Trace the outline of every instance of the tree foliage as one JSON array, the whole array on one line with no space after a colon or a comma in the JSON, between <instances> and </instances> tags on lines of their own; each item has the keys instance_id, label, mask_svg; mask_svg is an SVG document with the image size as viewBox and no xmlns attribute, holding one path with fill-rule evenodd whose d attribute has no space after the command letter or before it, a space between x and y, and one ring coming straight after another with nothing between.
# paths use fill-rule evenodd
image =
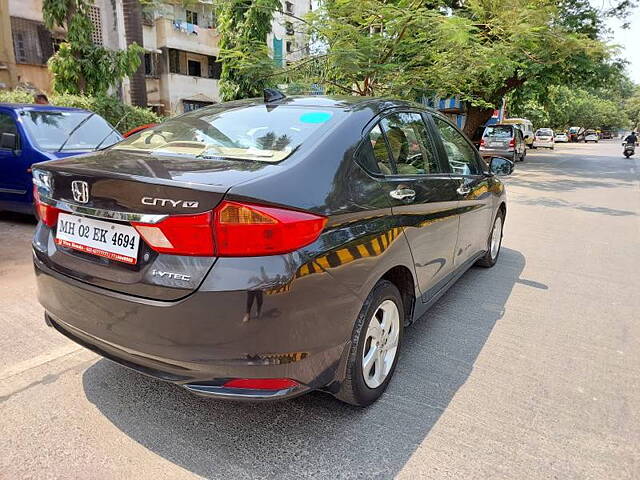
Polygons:
<instances>
[{"instance_id":1,"label":"tree foliage","mask_svg":"<svg viewBox=\"0 0 640 480\"><path fill-rule=\"evenodd\" d=\"M141 61L140 56L143 51L137 44L133 44L125 50L115 51L93 44L92 39L93 26L89 16L89 10L92 4L86 0L43 0L43 15L46 26L50 29L57 27L67 29L67 41L62 43L58 51L49 61L49 68L54 73L53 87L56 92L63 93L96 95L106 93L109 88L136 71Z\"/></svg>"},{"instance_id":2,"label":"tree foliage","mask_svg":"<svg viewBox=\"0 0 640 480\"><path fill-rule=\"evenodd\" d=\"M135 127L150 123L158 123L163 119L148 109L127 105L122 102L114 96L102 96L94 97L86 95L54 94L49 97L50 105L79 108L95 112L104 118L121 132L125 132ZM33 93L19 89L14 90L0 90L0 103L33 103Z\"/></svg>"},{"instance_id":3,"label":"tree foliage","mask_svg":"<svg viewBox=\"0 0 640 480\"><path fill-rule=\"evenodd\" d=\"M577 126L589 128L615 129L628 127L630 122L624 107L624 103L622 99L603 98L594 92L579 88L572 88L565 86L552 85L547 89L547 94L542 101L533 100L525 101L522 105L518 105L510 112L515 116L522 116L528 118L537 126L548 126L557 130L564 130L572 126Z\"/></svg>"},{"instance_id":4,"label":"tree foliage","mask_svg":"<svg viewBox=\"0 0 640 480\"><path fill-rule=\"evenodd\" d=\"M267 37L270 32L274 13L280 9L281 5L279 0L225 0L219 4L217 11L218 29L220 36L220 49L219 58L222 63L220 83L220 92L223 100L231 100L262 95L263 89L269 84L269 80L275 67L273 61L269 56L269 50L266 43Z\"/></svg>"},{"instance_id":5,"label":"tree foliage","mask_svg":"<svg viewBox=\"0 0 640 480\"><path fill-rule=\"evenodd\" d=\"M552 0L470 0L463 1L391 0L326 0L319 9L308 16L309 32L316 44L323 45L312 58L303 60L285 72L291 80L325 83L330 90L361 95L390 95L414 99L424 95L458 95L470 105L466 129L470 131L486 121L505 95L521 89L526 85L532 90L543 91L548 84L569 85L605 83L610 75L617 75L623 68L615 59L615 50L601 40L604 25L588 1Z\"/></svg>"}]
</instances>

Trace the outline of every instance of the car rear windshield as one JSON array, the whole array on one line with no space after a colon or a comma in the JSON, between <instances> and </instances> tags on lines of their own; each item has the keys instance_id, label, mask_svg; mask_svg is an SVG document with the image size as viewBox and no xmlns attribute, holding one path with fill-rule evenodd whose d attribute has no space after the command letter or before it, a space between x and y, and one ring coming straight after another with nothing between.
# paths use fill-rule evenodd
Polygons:
<instances>
[{"instance_id":1,"label":"car rear windshield","mask_svg":"<svg viewBox=\"0 0 640 480\"><path fill-rule=\"evenodd\" d=\"M536 133L537 136L549 136L553 135L553 133L551 129L538 129Z\"/></svg>"},{"instance_id":2,"label":"car rear windshield","mask_svg":"<svg viewBox=\"0 0 640 480\"><path fill-rule=\"evenodd\" d=\"M114 148L212 159L234 159L264 162L278 162L286 158L304 142L320 133L336 122L336 118L345 114L341 110L324 108L293 107L284 105L256 105L239 107L226 105L221 105L200 109L167 121L157 126L140 132L126 139Z\"/></svg>"},{"instance_id":3,"label":"car rear windshield","mask_svg":"<svg viewBox=\"0 0 640 480\"><path fill-rule=\"evenodd\" d=\"M484 136L488 137L511 138L513 133L512 126L490 126L485 129Z\"/></svg>"},{"instance_id":4,"label":"car rear windshield","mask_svg":"<svg viewBox=\"0 0 640 480\"><path fill-rule=\"evenodd\" d=\"M31 139L41 150L50 151L89 151L101 147L107 147L121 140L121 136L101 117L97 114L85 111L58 111L26 110L21 112L21 119L29 133Z\"/></svg>"}]
</instances>

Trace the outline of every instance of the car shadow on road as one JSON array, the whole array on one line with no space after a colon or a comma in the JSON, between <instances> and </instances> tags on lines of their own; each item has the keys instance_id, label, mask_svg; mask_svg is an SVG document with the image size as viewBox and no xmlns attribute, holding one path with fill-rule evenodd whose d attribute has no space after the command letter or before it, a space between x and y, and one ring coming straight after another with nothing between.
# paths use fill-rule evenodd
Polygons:
<instances>
[{"instance_id":1,"label":"car shadow on road","mask_svg":"<svg viewBox=\"0 0 640 480\"><path fill-rule=\"evenodd\" d=\"M32 225L37 224L37 218L33 215L24 214L5 211L0 211L0 222L12 222L17 224Z\"/></svg>"},{"instance_id":2,"label":"car shadow on road","mask_svg":"<svg viewBox=\"0 0 640 480\"><path fill-rule=\"evenodd\" d=\"M83 373L83 384L86 396L109 421L128 436L169 461L205 478L299 478L303 477L336 478L391 478L400 470L427 436L456 394L472 373L474 365L497 321L502 318L514 285L518 283L547 288L538 282L519 279L526 261L520 252L503 247L498 264L492 269L473 268L415 324L407 330L398 369L387 391L377 403L364 410L343 404L327 394L317 392L286 402L263 404L227 402L197 397L176 386L143 376L105 360L98 361Z\"/></svg>"}]
</instances>

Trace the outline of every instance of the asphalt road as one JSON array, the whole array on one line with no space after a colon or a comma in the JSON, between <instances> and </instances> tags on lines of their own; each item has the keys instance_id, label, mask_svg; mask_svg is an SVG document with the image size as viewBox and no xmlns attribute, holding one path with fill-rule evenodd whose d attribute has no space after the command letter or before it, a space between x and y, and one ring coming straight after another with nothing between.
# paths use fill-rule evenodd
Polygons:
<instances>
[{"instance_id":1,"label":"asphalt road","mask_svg":"<svg viewBox=\"0 0 640 480\"><path fill-rule=\"evenodd\" d=\"M247 478L375 478L638 479L640 474L640 161L623 159L618 142L567 145L550 152L532 151L508 181L509 202L502 256L494 269L470 269L421 321L406 332L401 361L389 389L379 402L365 411L344 405L319 392L285 403L258 405L219 402L195 397L177 387L133 373L76 346L45 326L35 296L29 241L35 224L23 216L0 214L0 478L128 479Z\"/></svg>"}]
</instances>

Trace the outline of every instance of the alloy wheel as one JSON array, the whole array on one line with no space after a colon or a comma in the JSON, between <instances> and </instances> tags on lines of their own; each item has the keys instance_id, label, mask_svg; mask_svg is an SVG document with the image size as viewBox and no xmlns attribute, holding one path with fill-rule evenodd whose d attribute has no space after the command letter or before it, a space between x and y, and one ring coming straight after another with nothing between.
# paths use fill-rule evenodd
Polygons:
<instances>
[{"instance_id":1,"label":"alloy wheel","mask_svg":"<svg viewBox=\"0 0 640 480\"><path fill-rule=\"evenodd\" d=\"M501 243L502 233L502 217L498 216L495 221L491 237L490 253L493 260L495 260L499 252L500 247Z\"/></svg>"},{"instance_id":2,"label":"alloy wheel","mask_svg":"<svg viewBox=\"0 0 640 480\"><path fill-rule=\"evenodd\" d=\"M391 300L385 300L378 307L370 320L368 328L366 333L362 355L362 372L365 383L371 389L377 388L384 382L394 363L397 354L400 328L400 316L397 304Z\"/></svg>"}]
</instances>

